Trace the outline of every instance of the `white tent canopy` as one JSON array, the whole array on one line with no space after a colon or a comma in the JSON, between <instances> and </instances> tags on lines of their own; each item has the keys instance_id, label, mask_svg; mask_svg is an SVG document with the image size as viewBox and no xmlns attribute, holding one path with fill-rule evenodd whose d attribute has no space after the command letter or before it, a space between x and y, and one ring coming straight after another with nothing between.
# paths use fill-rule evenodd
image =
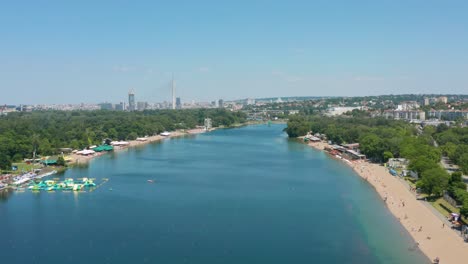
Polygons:
<instances>
[{"instance_id":1,"label":"white tent canopy","mask_svg":"<svg viewBox=\"0 0 468 264\"><path fill-rule=\"evenodd\" d=\"M129 142L123 141L113 141L112 140L111 145L116 146L124 146L129 144Z\"/></svg>"},{"instance_id":2,"label":"white tent canopy","mask_svg":"<svg viewBox=\"0 0 468 264\"><path fill-rule=\"evenodd\" d=\"M84 149L86 150L83 150L76 152L77 154L86 155L94 154L95 152L94 150L90 150Z\"/></svg>"}]
</instances>

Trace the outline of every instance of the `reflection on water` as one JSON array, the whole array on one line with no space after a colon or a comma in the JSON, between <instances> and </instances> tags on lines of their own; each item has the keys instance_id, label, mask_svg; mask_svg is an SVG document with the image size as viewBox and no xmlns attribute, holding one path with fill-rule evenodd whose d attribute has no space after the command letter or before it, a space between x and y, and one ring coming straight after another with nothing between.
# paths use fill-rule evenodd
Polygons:
<instances>
[{"instance_id":1,"label":"reflection on water","mask_svg":"<svg viewBox=\"0 0 468 264\"><path fill-rule=\"evenodd\" d=\"M8 199L13 193L13 191L12 190L7 188L8 189L1 190L0 193L0 201L2 202L6 202Z\"/></svg>"}]
</instances>

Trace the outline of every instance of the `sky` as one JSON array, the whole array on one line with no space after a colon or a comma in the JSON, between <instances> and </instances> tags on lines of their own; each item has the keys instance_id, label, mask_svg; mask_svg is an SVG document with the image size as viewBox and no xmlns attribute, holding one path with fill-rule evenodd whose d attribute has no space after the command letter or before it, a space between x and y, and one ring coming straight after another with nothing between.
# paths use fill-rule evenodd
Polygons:
<instances>
[{"instance_id":1,"label":"sky","mask_svg":"<svg viewBox=\"0 0 468 264\"><path fill-rule=\"evenodd\" d=\"M119 102L127 100L128 90L134 89L137 101L159 102L171 100L170 80L175 75L177 96L184 101L209 101L219 99L229 100L245 98L301 96L349 96L420 93L441 93L468 94L468 1L409 0L275 1L246 0L226 1L160 1L156 0L122 1L31 1L14 0L0 2L0 104L38 104Z\"/></svg>"}]
</instances>

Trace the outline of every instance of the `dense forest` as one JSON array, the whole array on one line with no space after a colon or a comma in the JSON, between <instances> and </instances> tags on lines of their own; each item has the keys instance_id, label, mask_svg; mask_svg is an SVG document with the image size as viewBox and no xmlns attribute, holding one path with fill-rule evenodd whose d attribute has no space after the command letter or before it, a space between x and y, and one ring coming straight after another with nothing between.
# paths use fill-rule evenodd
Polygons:
<instances>
[{"instance_id":1,"label":"dense forest","mask_svg":"<svg viewBox=\"0 0 468 264\"><path fill-rule=\"evenodd\" d=\"M139 136L154 135L166 130L185 129L193 128L198 125L203 125L205 118L211 118L213 126L230 126L236 123L244 123L247 116L241 112L233 112L222 109L194 109L192 110L155 110L139 112L99 111L43 111L10 113L9 115L0 117L0 164L7 164L13 161L18 161L32 156L34 150L41 155L57 154L59 148L66 148L81 149L87 146L101 143L103 139L109 138L115 140L132 140Z\"/></svg>"},{"instance_id":2,"label":"dense forest","mask_svg":"<svg viewBox=\"0 0 468 264\"><path fill-rule=\"evenodd\" d=\"M445 125L420 127L416 125L403 121L372 118L357 116L329 117L309 115L310 116L290 116L286 130L290 137L296 137L304 135L309 131L316 133L326 134L327 139L337 144L359 142L361 151L371 160L378 162L385 162L390 158L397 157L406 158L410 161L408 168L418 173L420 179L417 184L426 194L439 196L446 190L462 205L462 213L468 217L468 194L466 190L466 186L462 181L461 173L454 173L450 174L441 167L441 157L446 156L454 163L460 166L461 172L468 174L468 127L449 127Z\"/></svg>"}]
</instances>

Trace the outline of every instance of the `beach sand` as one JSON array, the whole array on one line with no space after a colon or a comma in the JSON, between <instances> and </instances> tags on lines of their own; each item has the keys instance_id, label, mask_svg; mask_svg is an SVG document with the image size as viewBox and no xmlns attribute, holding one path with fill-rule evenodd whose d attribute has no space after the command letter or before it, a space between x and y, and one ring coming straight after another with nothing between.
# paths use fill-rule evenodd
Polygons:
<instances>
[{"instance_id":1,"label":"beach sand","mask_svg":"<svg viewBox=\"0 0 468 264\"><path fill-rule=\"evenodd\" d=\"M161 140L167 138L179 137L180 136L188 135L187 133L180 131L173 131L169 136L153 135L155 136L146 137L144 141L138 140L133 140L129 141L128 140L129 144L125 146L118 146L114 147L114 151L118 151L126 149L132 147L134 147L142 145ZM86 156L75 154L73 154L69 155L70 159L69 165L70 164L81 164L86 163L95 158L102 155L104 155L108 152L102 151L104 152L96 152L95 154Z\"/></svg>"},{"instance_id":2,"label":"beach sand","mask_svg":"<svg viewBox=\"0 0 468 264\"><path fill-rule=\"evenodd\" d=\"M403 181L397 177L392 176L384 166L363 161L358 162L344 162L355 170L359 175L373 186L382 199L386 201L387 206L390 211L401 223L414 239L423 253L431 260L439 257L440 263L444 264L457 263L468 263L468 246L458 234L460 232L451 229L447 221L440 217L437 212L431 209L431 205L424 201L417 200L414 192L410 191L408 187ZM308 143L308 145L320 150L329 145L324 142L318 142L316 143Z\"/></svg>"}]
</instances>

